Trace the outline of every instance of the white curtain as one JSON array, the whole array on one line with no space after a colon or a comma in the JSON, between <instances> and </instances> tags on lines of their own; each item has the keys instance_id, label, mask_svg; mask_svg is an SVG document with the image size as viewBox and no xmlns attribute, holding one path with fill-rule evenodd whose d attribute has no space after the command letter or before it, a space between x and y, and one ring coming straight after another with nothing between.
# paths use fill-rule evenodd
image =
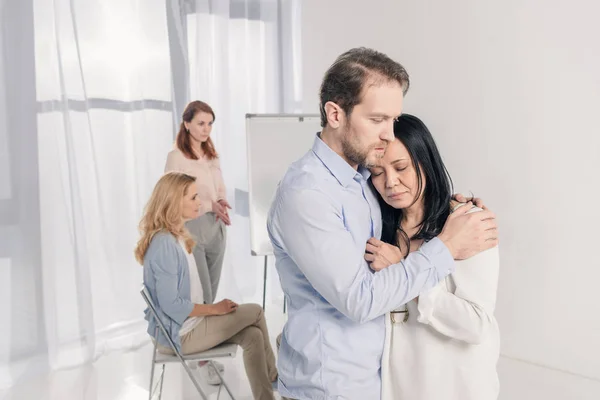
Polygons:
<instances>
[{"instance_id":1,"label":"white curtain","mask_svg":"<svg viewBox=\"0 0 600 400\"><path fill-rule=\"evenodd\" d=\"M247 163L246 159L245 114L250 113L296 113L301 112L300 1L254 0L197 0L180 3L173 2L172 14L181 16L177 31L182 44L182 65L173 65L174 76L187 76L187 81L181 84L184 92L178 114L180 116L186 101L200 99L210 104L217 114L212 137L218 152L230 202L234 207L232 224L228 229L228 244L218 297L228 296L238 301L262 304L264 258L251 256L249 236ZM270 258L268 274L267 302L271 306L268 310L282 310L283 296L273 263Z\"/></svg>"},{"instance_id":2,"label":"white curtain","mask_svg":"<svg viewBox=\"0 0 600 400\"><path fill-rule=\"evenodd\" d=\"M0 390L40 370L64 368L91 361L110 350L129 349L147 342L142 312L144 306L139 295L142 272L131 254L137 238L137 223L150 192L163 171L166 154L172 147L175 128L187 101L200 98L213 106L218 117L213 136L221 158L230 203L236 205L220 295L259 302L262 295L262 261L250 257L247 212L244 208L246 181L244 121L245 113L297 111L301 103L299 75L299 5L293 1L81 0L1 0L0 84L0 321Z\"/></svg>"}]
</instances>

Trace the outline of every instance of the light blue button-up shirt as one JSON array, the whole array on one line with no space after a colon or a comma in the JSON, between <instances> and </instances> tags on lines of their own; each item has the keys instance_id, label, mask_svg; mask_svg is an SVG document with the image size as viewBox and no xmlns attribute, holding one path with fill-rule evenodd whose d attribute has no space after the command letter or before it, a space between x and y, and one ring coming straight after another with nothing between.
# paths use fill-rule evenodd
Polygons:
<instances>
[{"instance_id":1,"label":"light blue button-up shirt","mask_svg":"<svg viewBox=\"0 0 600 400\"><path fill-rule=\"evenodd\" d=\"M454 270L454 259L439 239L433 239L400 263L376 273L372 272L364 259L367 239L381 236L381 212L374 192L368 183L369 172L361 167L358 172L327 146L317 135L312 150L290 166L278 189L268 217L268 232L274 248L277 269L288 306L288 320L284 328L278 362L280 395L296 399L339 399L378 400L381 394L380 372L385 332L383 315L414 298L422 291L432 288Z\"/></svg>"}]
</instances>

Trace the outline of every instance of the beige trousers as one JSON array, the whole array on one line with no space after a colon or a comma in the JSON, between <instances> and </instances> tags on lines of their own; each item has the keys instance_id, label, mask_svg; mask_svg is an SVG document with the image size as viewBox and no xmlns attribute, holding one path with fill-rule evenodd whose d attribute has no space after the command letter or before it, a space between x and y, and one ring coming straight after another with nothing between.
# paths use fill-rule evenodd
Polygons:
<instances>
[{"instance_id":1,"label":"beige trousers","mask_svg":"<svg viewBox=\"0 0 600 400\"><path fill-rule=\"evenodd\" d=\"M222 343L234 343L242 347L245 370L249 380L254 399L259 400L274 400L273 391L271 383L277 379L277 372L274 354L270 344L266 322L262 308L256 304L241 304L235 312L220 316L207 316L191 331L181 338L181 348L183 354L191 354L207 350ZM171 350L159 345L159 351L170 354L174 354Z\"/></svg>"}]
</instances>

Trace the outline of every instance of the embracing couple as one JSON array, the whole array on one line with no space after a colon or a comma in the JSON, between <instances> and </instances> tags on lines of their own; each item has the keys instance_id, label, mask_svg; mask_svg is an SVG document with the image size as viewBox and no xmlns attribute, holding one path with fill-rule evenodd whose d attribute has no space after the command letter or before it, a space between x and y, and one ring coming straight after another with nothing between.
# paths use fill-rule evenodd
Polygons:
<instances>
[{"instance_id":1,"label":"embracing couple","mask_svg":"<svg viewBox=\"0 0 600 400\"><path fill-rule=\"evenodd\" d=\"M432 136L425 124L415 116L402 114L403 100L410 84L406 69L385 55L371 49L357 48L340 55L326 73L320 89L321 132L316 135L312 149L302 158L291 165L280 184L268 217L268 229L276 258L276 265L288 306L288 319L281 337L278 363L280 395L290 399L495 400L499 389L496 368L499 351L499 331L494 315L499 264L496 216L475 199L476 207L461 195L452 198L452 183Z\"/></svg>"}]
</instances>

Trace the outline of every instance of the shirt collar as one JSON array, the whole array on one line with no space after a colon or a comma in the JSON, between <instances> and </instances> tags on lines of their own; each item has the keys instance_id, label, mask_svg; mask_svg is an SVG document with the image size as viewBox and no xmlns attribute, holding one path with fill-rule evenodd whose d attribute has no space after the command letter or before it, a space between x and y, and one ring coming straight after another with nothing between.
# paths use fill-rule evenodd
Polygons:
<instances>
[{"instance_id":1,"label":"shirt collar","mask_svg":"<svg viewBox=\"0 0 600 400\"><path fill-rule=\"evenodd\" d=\"M312 149L312 150L325 166L338 181L342 186L346 187L359 175L363 177L366 181L370 176L369 170L361 166L358 167L358 171L353 168L339 155L328 146L320 137L320 132L316 134Z\"/></svg>"}]
</instances>

